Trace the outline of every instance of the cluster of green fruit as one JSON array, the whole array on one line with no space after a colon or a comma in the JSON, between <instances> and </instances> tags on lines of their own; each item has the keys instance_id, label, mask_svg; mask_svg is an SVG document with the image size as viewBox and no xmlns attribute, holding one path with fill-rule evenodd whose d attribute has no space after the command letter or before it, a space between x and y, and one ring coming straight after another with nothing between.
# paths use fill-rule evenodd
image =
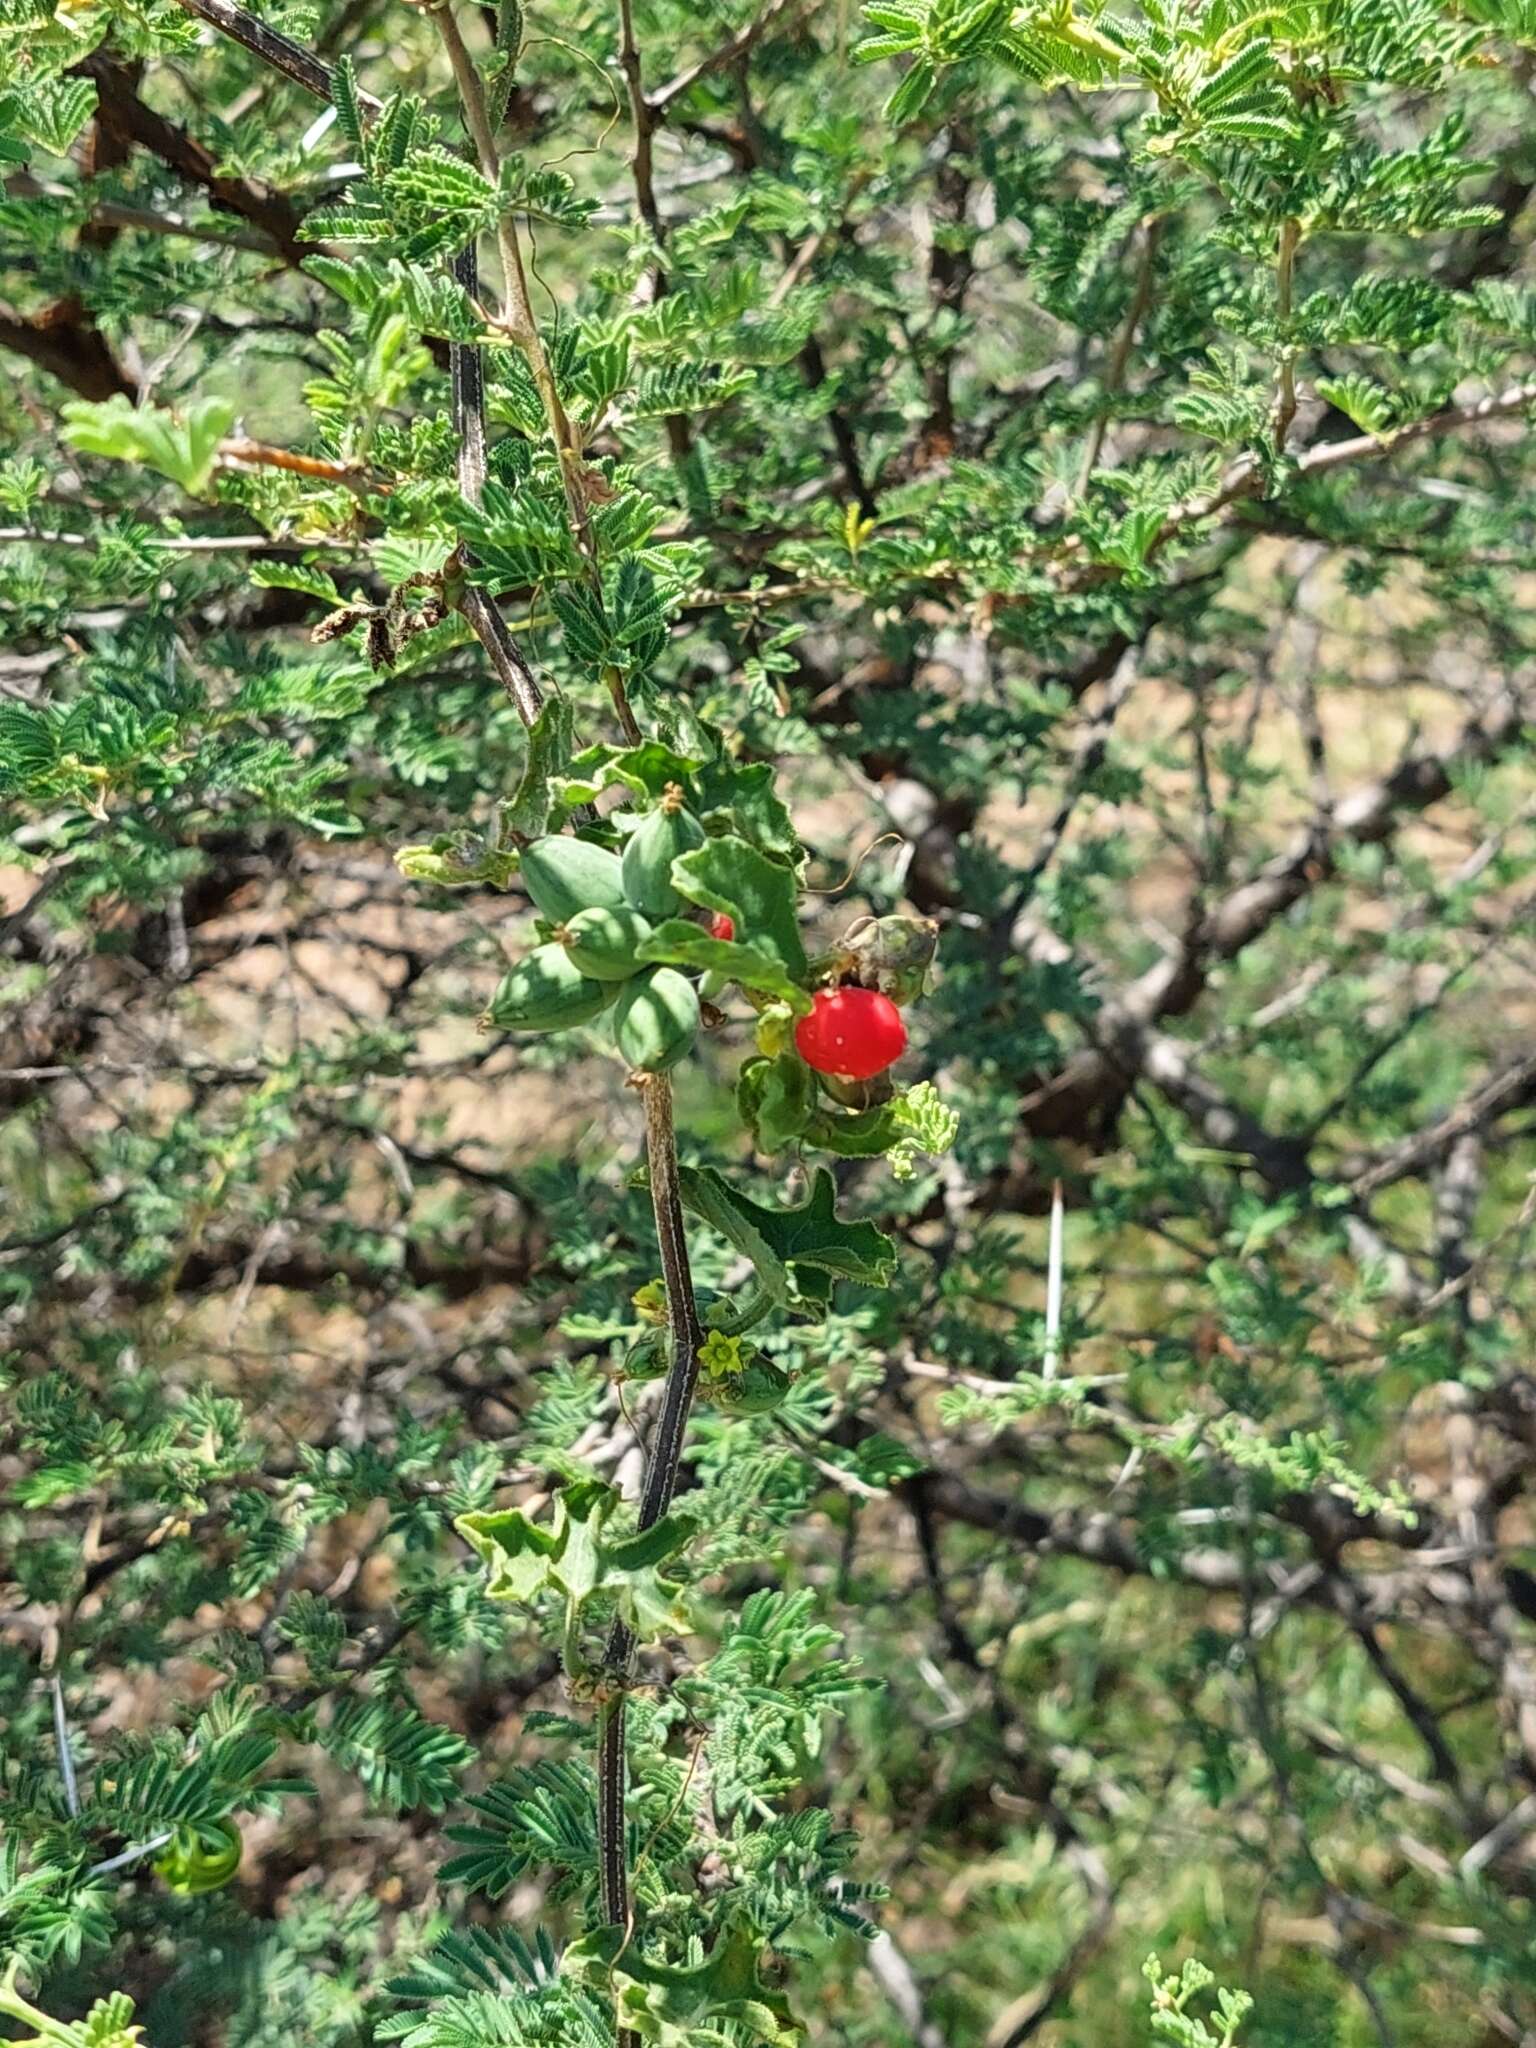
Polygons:
<instances>
[{"instance_id":1,"label":"cluster of green fruit","mask_svg":"<svg viewBox=\"0 0 1536 2048\"><path fill-rule=\"evenodd\" d=\"M642 955L655 921L692 911L670 881L673 860L703 845L705 829L685 805L680 787L673 783L627 837L621 854L589 840L560 834L537 839L522 851L520 871L524 887L552 935L511 968L499 985L483 1021L489 1028L526 1032L554 1031L588 1023L611 1008L616 1049L632 1069L654 1073L671 1069L693 1047L701 1022L700 998L692 982L674 966L649 964Z\"/></svg>"}]
</instances>

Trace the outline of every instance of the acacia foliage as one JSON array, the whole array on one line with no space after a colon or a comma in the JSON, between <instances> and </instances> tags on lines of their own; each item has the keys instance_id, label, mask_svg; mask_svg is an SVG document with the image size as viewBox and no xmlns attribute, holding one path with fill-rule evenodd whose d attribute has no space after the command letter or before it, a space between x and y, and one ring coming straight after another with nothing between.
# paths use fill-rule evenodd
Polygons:
<instances>
[{"instance_id":1,"label":"acacia foliage","mask_svg":"<svg viewBox=\"0 0 1536 2048\"><path fill-rule=\"evenodd\" d=\"M806 3L466 8L4 4L0 11L3 856L4 1749L0 2009L26 2039L471 2048L528 2041L1091 2042L1518 2040L1536 2024L1530 1950L1529 1240L1531 1227L1529 453L1536 306L1527 277L1529 18L1516 4L1166 8ZM666 1310L636 1099L597 1026L532 1042L474 1028L534 925L515 859L524 838L653 801L678 777L711 826L686 899L736 924L729 960L682 919L660 951L785 1007L764 1052L738 997L677 1076L688 1249L711 1329L673 1516L634 1530ZM862 911L935 919L942 974L917 1003L899 1103L861 1114L767 1074L815 955ZM747 1275L772 1409L721 1399ZM615 1724L628 1732L619 1929L600 1821ZM1044 1331L1045 1209L1058 1179L1069 1203L1064 1327ZM1254 2011L1195 1967L1140 1970L1154 1942L1249 1985ZM614 1614L644 1643L628 1690L602 1647Z\"/></svg>"}]
</instances>

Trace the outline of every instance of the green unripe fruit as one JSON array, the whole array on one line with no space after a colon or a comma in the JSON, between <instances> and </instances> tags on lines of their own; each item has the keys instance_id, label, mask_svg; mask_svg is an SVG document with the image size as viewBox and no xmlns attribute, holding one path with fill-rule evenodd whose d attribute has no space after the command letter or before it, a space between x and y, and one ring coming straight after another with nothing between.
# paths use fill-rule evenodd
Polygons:
<instances>
[{"instance_id":1,"label":"green unripe fruit","mask_svg":"<svg viewBox=\"0 0 1536 2048\"><path fill-rule=\"evenodd\" d=\"M789 1375L765 1359L751 1360L738 1374L711 1382L704 1388L708 1398L728 1414L750 1415L770 1412L780 1406L792 1387Z\"/></svg>"},{"instance_id":2,"label":"green unripe fruit","mask_svg":"<svg viewBox=\"0 0 1536 2048\"><path fill-rule=\"evenodd\" d=\"M619 910L626 906L624 879L618 855L607 849L566 835L549 835L534 842L522 852L520 870L527 892L539 912L552 923L564 924L590 906Z\"/></svg>"},{"instance_id":3,"label":"green unripe fruit","mask_svg":"<svg viewBox=\"0 0 1536 2048\"><path fill-rule=\"evenodd\" d=\"M546 1031L570 1027L589 1021L601 1013L614 1000L616 985L585 977L562 945L550 942L533 950L509 970L500 983L482 1022L487 1026L506 1031Z\"/></svg>"},{"instance_id":4,"label":"green unripe fruit","mask_svg":"<svg viewBox=\"0 0 1536 2048\"><path fill-rule=\"evenodd\" d=\"M662 965L625 984L620 993L614 1019L615 1040L620 1054L632 1068L651 1073L667 1071L686 1055L693 1044L701 1021L698 999L692 986L679 971Z\"/></svg>"},{"instance_id":5,"label":"green unripe fruit","mask_svg":"<svg viewBox=\"0 0 1536 2048\"><path fill-rule=\"evenodd\" d=\"M630 905L651 918L669 916L683 907L683 900L671 883L672 860L703 845L706 837L702 824L685 808L681 786L669 783L656 809L649 813L626 841L621 864L624 893Z\"/></svg>"},{"instance_id":6,"label":"green unripe fruit","mask_svg":"<svg viewBox=\"0 0 1536 2048\"><path fill-rule=\"evenodd\" d=\"M583 974L604 981L623 981L639 971L643 963L637 958L638 949L652 934L651 924L635 910L593 907L580 912L563 927L560 936L571 959Z\"/></svg>"},{"instance_id":7,"label":"green unripe fruit","mask_svg":"<svg viewBox=\"0 0 1536 2048\"><path fill-rule=\"evenodd\" d=\"M626 1382L638 1382L664 1377L668 1368L667 1342L663 1332L651 1332L636 1342L626 1354L620 1377Z\"/></svg>"}]
</instances>

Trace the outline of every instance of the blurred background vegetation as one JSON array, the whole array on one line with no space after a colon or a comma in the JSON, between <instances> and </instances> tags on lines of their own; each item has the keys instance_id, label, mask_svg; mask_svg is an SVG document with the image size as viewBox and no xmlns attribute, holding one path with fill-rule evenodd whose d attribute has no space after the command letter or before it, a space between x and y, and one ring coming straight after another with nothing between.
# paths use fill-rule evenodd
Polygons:
<instances>
[{"instance_id":1,"label":"blurred background vegetation","mask_svg":"<svg viewBox=\"0 0 1536 2048\"><path fill-rule=\"evenodd\" d=\"M898 1182L877 1162L838 1162L845 1203L898 1238L899 1280L771 1340L797 1386L777 1415L696 1420L690 1472L709 1492L718 1613L762 1585L804 1591L870 1682L801 1756L793 1803L851 1826L883 1938L807 1937L799 2000L814 2048L1114 2048L1151 2039L1144 1958L1197 1956L1255 1995L1251 2048L1479 2048L1536 2042L1536 1564L1530 1244L1536 1221L1536 783L1532 782L1531 59L1515 12L1388 4L1136 15L1177 47L1077 77L1052 43L1060 11L895 9L936 52L932 92L886 103L929 57L854 60L862 25L844 0L636 0L632 46L611 0L531 9L500 135L522 170L560 170L531 226L537 308L572 393L601 337L631 333L636 373L588 442L607 491L647 493L673 621L639 703L725 728L740 759L772 761L808 857L810 939L871 910L937 918L941 967L906 1064L961 1115L954 1155ZM492 1900L438 1881L476 1795L572 1745L558 1667L527 1616L489 1605L449 1525L455 1511L536 1491L571 1455L633 1487L644 1420L614 1381L655 1256L626 1074L592 1032L514 1043L475 1024L532 915L521 888L451 890L402 876L395 850L493 820L525 761L524 727L458 615L370 666L360 636L310 640L339 600L377 606L471 526L457 499L445 332L334 227L356 167L315 98L176 5L33 8L0 8L9 145L0 221L0 1179L0 1826L0 1941L40 1956L51 2010L126 1989L153 2048L362 2048L397 2010L383 1990L452 1915L561 1929L578 1917L532 1862ZM251 1793L234 1884L180 1898L144 1864L38 1894L26 1872L61 1840L53 1673L82 1773L163 1752L224 1694L304 1702L327 1630L353 1709L272 1763L315 1789ZM599 721L603 704L520 553L521 388L488 348L493 491L473 538L538 677ZM263 17L383 98L398 88L461 132L434 25L400 0L293 1ZM732 1093L749 1028L735 1013L677 1079L683 1148L793 1193L803 1169L752 1154ZM98 455L64 410L122 399L213 422L202 475ZM1067 1204L1061 1374L1042 1373L1047 1212L1057 1181ZM1263 48L1240 103L1208 87L1235 50ZM697 1232L703 1283L740 1285L729 1247Z\"/></svg>"}]
</instances>

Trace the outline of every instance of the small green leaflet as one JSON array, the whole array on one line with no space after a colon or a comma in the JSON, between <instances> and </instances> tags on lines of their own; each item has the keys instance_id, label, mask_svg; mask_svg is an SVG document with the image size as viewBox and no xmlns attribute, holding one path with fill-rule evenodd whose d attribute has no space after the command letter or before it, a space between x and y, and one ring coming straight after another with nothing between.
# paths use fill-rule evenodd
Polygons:
<instances>
[{"instance_id":1,"label":"small green leaflet","mask_svg":"<svg viewBox=\"0 0 1536 2048\"><path fill-rule=\"evenodd\" d=\"M597 1480L584 1480L561 1488L549 1524L536 1523L520 1509L474 1512L456 1518L454 1527L488 1567L487 1596L526 1604L549 1592L566 1602L567 1663L588 1602L600 1596L612 1602L643 1641L686 1625L678 1591L657 1578L657 1569L683 1549L695 1531L692 1518L677 1511L663 1517L644 1533L607 1540L604 1527L622 1503L619 1491Z\"/></svg>"},{"instance_id":2,"label":"small green leaflet","mask_svg":"<svg viewBox=\"0 0 1536 2048\"><path fill-rule=\"evenodd\" d=\"M894 1243L870 1222L845 1223L836 1216L836 1187L829 1169L816 1169L805 1202L797 1207L771 1210L739 1192L716 1169L684 1167L679 1176L683 1204L752 1260L762 1283L776 1302L786 1306L826 1300L833 1276L872 1286L884 1285L896 1271Z\"/></svg>"},{"instance_id":3,"label":"small green leaflet","mask_svg":"<svg viewBox=\"0 0 1536 2048\"><path fill-rule=\"evenodd\" d=\"M797 923L795 878L791 871L766 857L742 838L728 834L674 860L671 880L680 893L701 906L731 916L737 933L757 948L774 953L791 978L798 980L806 970L807 960Z\"/></svg>"},{"instance_id":4,"label":"small green leaflet","mask_svg":"<svg viewBox=\"0 0 1536 2048\"><path fill-rule=\"evenodd\" d=\"M566 1949L562 1966L574 1981L617 1993L619 2019L640 2041L662 2048L687 2048L690 2043L724 2038L712 2024L707 2033L699 2031L702 2022L732 2023L734 2037L765 2044L771 2048L792 2048L801 2038L799 2029L787 2024L790 2015L782 1996L761 1983L758 1971L758 1942L746 1927L732 1927L703 1961L673 1966L648 1959L621 1926L601 1928Z\"/></svg>"},{"instance_id":5,"label":"small green leaflet","mask_svg":"<svg viewBox=\"0 0 1536 2048\"><path fill-rule=\"evenodd\" d=\"M0 792L8 792L25 786L47 772L57 761L59 750L53 726L42 714L22 706L0 703Z\"/></svg>"},{"instance_id":6,"label":"small green leaflet","mask_svg":"<svg viewBox=\"0 0 1536 2048\"><path fill-rule=\"evenodd\" d=\"M697 925L681 918L664 921L638 949L638 958L647 963L669 964L720 974L746 987L762 990L784 1001L797 1014L808 1014L812 1006L810 996L791 979L776 956L750 944L716 939Z\"/></svg>"},{"instance_id":7,"label":"small green leaflet","mask_svg":"<svg viewBox=\"0 0 1536 2048\"><path fill-rule=\"evenodd\" d=\"M95 84L87 80L36 76L27 80L24 89L7 96L2 112L24 136L54 156L64 157L96 107L97 95Z\"/></svg>"},{"instance_id":8,"label":"small green leaflet","mask_svg":"<svg viewBox=\"0 0 1536 2048\"><path fill-rule=\"evenodd\" d=\"M143 465L181 485L189 495L200 496L209 481L217 455L218 444L234 422L236 406L228 399L209 397L194 401L182 417L157 406L136 407L121 393L104 402L69 401L60 408L66 423L62 437L72 446L84 452Z\"/></svg>"},{"instance_id":9,"label":"small green leaflet","mask_svg":"<svg viewBox=\"0 0 1536 2048\"><path fill-rule=\"evenodd\" d=\"M554 694L546 700L529 730L527 754L517 789L502 813L503 828L534 839L548 832L555 795L552 785L569 764L574 728L574 711L569 699Z\"/></svg>"}]
</instances>

